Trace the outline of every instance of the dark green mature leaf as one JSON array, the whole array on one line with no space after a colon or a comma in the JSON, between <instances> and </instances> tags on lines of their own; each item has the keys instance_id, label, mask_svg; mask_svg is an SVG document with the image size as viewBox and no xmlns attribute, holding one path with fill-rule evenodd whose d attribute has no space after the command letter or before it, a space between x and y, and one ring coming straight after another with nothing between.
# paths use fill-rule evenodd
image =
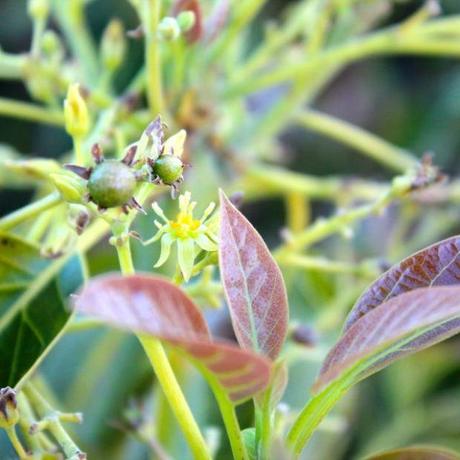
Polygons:
<instances>
[{"instance_id":1,"label":"dark green mature leaf","mask_svg":"<svg viewBox=\"0 0 460 460\"><path fill-rule=\"evenodd\" d=\"M460 455L457 453L440 447L432 446L413 446L415 447L402 448L371 455L364 460L460 460Z\"/></svg>"},{"instance_id":2,"label":"dark green mature leaf","mask_svg":"<svg viewBox=\"0 0 460 460\"><path fill-rule=\"evenodd\" d=\"M373 283L360 298L349 314L345 327L346 332L357 320L376 308L384 302L405 292L424 287L455 285L460 283L460 236L455 236L423 249L394 266Z\"/></svg>"},{"instance_id":3,"label":"dark green mature leaf","mask_svg":"<svg viewBox=\"0 0 460 460\"><path fill-rule=\"evenodd\" d=\"M288 307L286 291L281 272L279 268L261 237L250 223L231 203L222 191L220 197L221 208L220 213L219 260L222 280L236 336L241 346L263 354L272 359L276 359L286 338L288 321Z\"/></svg>"},{"instance_id":4,"label":"dark green mature leaf","mask_svg":"<svg viewBox=\"0 0 460 460\"><path fill-rule=\"evenodd\" d=\"M319 391L335 380L343 382L345 386L349 386L383 368L395 360L413 353L439 342L460 332L460 286L440 286L429 288L420 288L392 298L370 311L348 329L327 356L314 389Z\"/></svg>"},{"instance_id":5,"label":"dark green mature leaf","mask_svg":"<svg viewBox=\"0 0 460 460\"><path fill-rule=\"evenodd\" d=\"M91 315L117 327L152 336L172 345L185 353L203 374L213 388L217 387L235 403L239 403L263 390L269 382L271 365L265 358L226 342L212 340L201 311L180 288L164 279L149 275L134 275L130 276L112 275L95 277L85 287L75 301L76 308L83 313Z\"/></svg>"},{"instance_id":6,"label":"dark green mature leaf","mask_svg":"<svg viewBox=\"0 0 460 460\"><path fill-rule=\"evenodd\" d=\"M65 263L57 276L49 276L49 267L57 262L42 258L37 247L17 237L0 232L0 386L16 386L20 380L38 360L42 359L64 327L70 316L70 311L66 306L66 299L83 283L83 273L80 259L76 256Z\"/></svg>"}]
</instances>

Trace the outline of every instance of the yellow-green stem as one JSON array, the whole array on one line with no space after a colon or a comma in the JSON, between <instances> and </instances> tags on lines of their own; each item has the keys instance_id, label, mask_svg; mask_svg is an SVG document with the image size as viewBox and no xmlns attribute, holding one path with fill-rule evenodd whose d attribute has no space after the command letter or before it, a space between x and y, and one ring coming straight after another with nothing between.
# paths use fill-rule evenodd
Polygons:
<instances>
[{"instance_id":1,"label":"yellow-green stem","mask_svg":"<svg viewBox=\"0 0 460 460\"><path fill-rule=\"evenodd\" d=\"M150 336L140 335L138 337L148 357L163 392L170 405L173 412L196 460L210 460L207 446L177 380L164 349L160 341ZM134 266L132 260L129 239L122 238L121 243L116 245L121 272L125 275L130 275L135 273Z\"/></svg>"},{"instance_id":2,"label":"yellow-green stem","mask_svg":"<svg viewBox=\"0 0 460 460\"><path fill-rule=\"evenodd\" d=\"M152 117L164 112L165 105L163 98L162 78L159 41L157 35L157 30L160 17L161 7L161 0L142 0L142 16L145 32L145 50L146 76L147 96Z\"/></svg>"},{"instance_id":3,"label":"yellow-green stem","mask_svg":"<svg viewBox=\"0 0 460 460\"><path fill-rule=\"evenodd\" d=\"M30 458L30 457L26 452L19 439L16 432L15 426L11 426L6 428L5 429L5 430L7 434L10 441L18 455L21 460Z\"/></svg>"},{"instance_id":4,"label":"yellow-green stem","mask_svg":"<svg viewBox=\"0 0 460 460\"><path fill-rule=\"evenodd\" d=\"M62 112L53 111L33 104L11 100L4 98L0 98L0 116L5 116L46 124L62 127L64 124L64 117Z\"/></svg>"},{"instance_id":5,"label":"yellow-green stem","mask_svg":"<svg viewBox=\"0 0 460 460\"><path fill-rule=\"evenodd\" d=\"M56 206L62 201L60 194L57 191L49 195L14 212L0 219L0 230L8 230L20 224L25 221L43 213L43 212Z\"/></svg>"}]
</instances>

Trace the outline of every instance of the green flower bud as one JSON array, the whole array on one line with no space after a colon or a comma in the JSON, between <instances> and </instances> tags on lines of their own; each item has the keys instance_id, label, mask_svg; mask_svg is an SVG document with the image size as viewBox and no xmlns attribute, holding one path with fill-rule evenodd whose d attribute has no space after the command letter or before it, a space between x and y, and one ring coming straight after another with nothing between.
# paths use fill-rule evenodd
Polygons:
<instances>
[{"instance_id":1,"label":"green flower bud","mask_svg":"<svg viewBox=\"0 0 460 460\"><path fill-rule=\"evenodd\" d=\"M91 199L101 208L110 208L124 205L131 199L134 193L137 184L135 173L130 167L123 163L115 160L106 160L96 166L92 172L87 184Z\"/></svg>"},{"instance_id":2,"label":"green flower bud","mask_svg":"<svg viewBox=\"0 0 460 460\"><path fill-rule=\"evenodd\" d=\"M49 0L28 0L28 12L31 18L38 20L44 20L48 17L50 5L49 7Z\"/></svg>"},{"instance_id":3,"label":"green flower bud","mask_svg":"<svg viewBox=\"0 0 460 460\"><path fill-rule=\"evenodd\" d=\"M58 35L54 31L50 30L46 30L43 35L42 42L42 49L45 55L46 56L58 62L62 61L64 54L64 48L60 39Z\"/></svg>"},{"instance_id":4,"label":"green flower bud","mask_svg":"<svg viewBox=\"0 0 460 460\"><path fill-rule=\"evenodd\" d=\"M84 136L88 133L90 125L90 120L87 106L80 92L78 82L69 86L67 97L64 102L64 108L65 126L68 133L72 136L80 137Z\"/></svg>"},{"instance_id":5,"label":"green flower bud","mask_svg":"<svg viewBox=\"0 0 460 460\"><path fill-rule=\"evenodd\" d=\"M166 41L174 41L178 39L181 33L181 30L179 25L175 18L169 17L165 17L158 26L158 35L161 40Z\"/></svg>"},{"instance_id":6,"label":"green flower bud","mask_svg":"<svg viewBox=\"0 0 460 460\"><path fill-rule=\"evenodd\" d=\"M85 186L85 182L70 172L68 173L63 173L51 174L49 176L60 193L64 200L70 203L82 203L84 196L86 192Z\"/></svg>"},{"instance_id":7,"label":"green flower bud","mask_svg":"<svg viewBox=\"0 0 460 460\"><path fill-rule=\"evenodd\" d=\"M16 391L9 387L4 388L0 389L0 428L8 428L17 424L19 420L19 413L17 408Z\"/></svg>"},{"instance_id":8,"label":"green flower bud","mask_svg":"<svg viewBox=\"0 0 460 460\"><path fill-rule=\"evenodd\" d=\"M167 185L171 185L181 178L183 172L184 166L183 162L179 157L172 155L165 154L159 157L155 162L152 167L153 174L159 177L163 183Z\"/></svg>"},{"instance_id":9,"label":"green flower bud","mask_svg":"<svg viewBox=\"0 0 460 460\"><path fill-rule=\"evenodd\" d=\"M196 20L195 14L191 11L182 11L177 17L177 22L182 33L183 33L187 32L191 30L195 24Z\"/></svg>"},{"instance_id":10,"label":"green flower bud","mask_svg":"<svg viewBox=\"0 0 460 460\"><path fill-rule=\"evenodd\" d=\"M123 24L119 19L112 19L106 28L102 36L100 52L104 66L111 72L115 71L121 64L126 51L126 45L125 32Z\"/></svg>"}]
</instances>

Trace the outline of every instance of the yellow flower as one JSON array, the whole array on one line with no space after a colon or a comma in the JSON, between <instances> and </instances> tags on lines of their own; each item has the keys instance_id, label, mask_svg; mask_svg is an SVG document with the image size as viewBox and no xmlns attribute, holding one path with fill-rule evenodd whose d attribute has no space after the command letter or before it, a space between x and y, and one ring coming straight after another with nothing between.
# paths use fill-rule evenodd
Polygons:
<instances>
[{"instance_id":1,"label":"yellow flower","mask_svg":"<svg viewBox=\"0 0 460 460\"><path fill-rule=\"evenodd\" d=\"M152 207L155 212L164 222L155 221L158 231L153 238L144 244L149 244L161 239L161 249L160 256L154 267L158 267L164 264L169 257L172 245L175 241L177 245L178 263L183 276L186 281L190 279L193 269L196 255L202 250L210 252L217 250L217 237L208 226L206 222L215 207L215 203L212 202L206 209L200 219L194 219L193 212L197 202L191 202L191 196L190 192L186 192L179 197L179 212L174 220L169 220L165 215L163 211L157 203L153 203Z\"/></svg>"}]
</instances>

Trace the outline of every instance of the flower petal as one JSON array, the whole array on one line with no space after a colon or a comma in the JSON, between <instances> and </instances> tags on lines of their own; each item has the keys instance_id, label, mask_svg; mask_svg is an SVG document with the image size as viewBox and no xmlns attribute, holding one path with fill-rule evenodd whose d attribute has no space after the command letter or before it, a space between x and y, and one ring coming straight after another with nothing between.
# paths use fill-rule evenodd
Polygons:
<instances>
[{"instance_id":1,"label":"flower petal","mask_svg":"<svg viewBox=\"0 0 460 460\"><path fill-rule=\"evenodd\" d=\"M196 244L202 249L206 251L215 251L217 250L217 246L206 234L202 233L200 233L195 239Z\"/></svg>"},{"instance_id":2,"label":"flower petal","mask_svg":"<svg viewBox=\"0 0 460 460\"><path fill-rule=\"evenodd\" d=\"M178 253L178 263L185 281L189 280L191 276L194 264L195 255L194 244L194 240L190 238L185 239L177 239Z\"/></svg>"},{"instance_id":3,"label":"flower petal","mask_svg":"<svg viewBox=\"0 0 460 460\"><path fill-rule=\"evenodd\" d=\"M161 239L161 249L160 256L154 267L157 268L164 264L168 258L170 254L171 246L174 240L174 239L169 233L165 233Z\"/></svg>"}]
</instances>

